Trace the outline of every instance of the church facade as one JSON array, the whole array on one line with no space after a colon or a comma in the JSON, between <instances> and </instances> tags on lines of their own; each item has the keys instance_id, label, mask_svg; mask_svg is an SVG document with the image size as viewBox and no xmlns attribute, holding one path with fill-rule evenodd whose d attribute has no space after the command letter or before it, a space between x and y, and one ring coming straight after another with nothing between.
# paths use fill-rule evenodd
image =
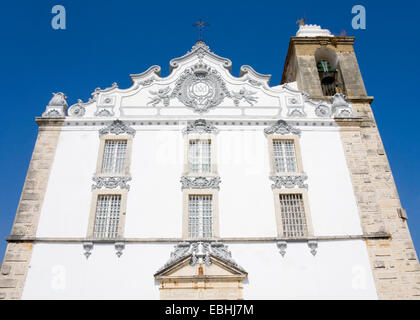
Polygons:
<instances>
[{"instance_id":1,"label":"church facade","mask_svg":"<svg viewBox=\"0 0 420 320\"><path fill-rule=\"evenodd\" d=\"M354 37L333 36L329 31L313 25L302 25L290 42L281 85L269 86L270 76L260 74L248 66L242 66L238 78L231 73L231 60L215 55L203 41L199 41L183 56L170 61L171 74L161 78L159 66L153 66L143 73L131 75L132 87L123 90L115 84L107 89L95 89L90 100L69 106L63 93L54 94L44 113L36 119L39 131L0 274L0 298L5 299L418 299L420 295L420 268L407 223L371 107L373 97L367 95L353 47Z\"/></svg>"}]
</instances>

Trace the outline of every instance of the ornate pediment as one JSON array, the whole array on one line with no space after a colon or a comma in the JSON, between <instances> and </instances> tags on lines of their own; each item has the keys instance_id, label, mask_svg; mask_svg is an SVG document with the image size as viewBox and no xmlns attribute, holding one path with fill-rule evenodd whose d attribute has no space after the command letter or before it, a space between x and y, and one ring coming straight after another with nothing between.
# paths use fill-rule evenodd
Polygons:
<instances>
[{"instance_id":1,"label":"ornate pediment","mask_svg":"<svg viewBox=\"0 0 420 320\"><path fill-rule=\"evenodd\" d=\"M279 120L276 124L270 127L265 129L264 132L266 135L275 134L287 135L288 134L300 135L301 134L301 130L293 127L289 124L283 120Z\"/></svg>"},{"instance_id":2,"label":"ornate pediment","mask_svg":"<svg viewBox=\"0 0 420 320\"><path fill-rule=\"evenodd\" d=\"M219 190L220 188L221 178L219 177L182 177L181 179L182 189L215 189Z\"/></svg>"},{"instance_id":3,"label":"ornate pediment","mask_svg":"<svg viewBox=\"0 0 420 320\"><path fill-rule=\"evenodd\" d=\"M187 120L197 118L197 115L206 114L206 119L213 120L219 119L246 120L267 120L284 119L329 121L333 122L336 117L354 117L351 104L346 101L344 96L335 95L332 102L311 100L307 94L298 90L296 83L285 84L276 86L270 86L270 75L263 75L246 65L241 67L239 76L233 75L231 71L232 62L228 59L219 56L212 52L206 43L199 41L184 55L170 61L170 74L162 77L160 66L153 66L142 73L131 75L132 86L126 89L119 88L115 83L107 89L96 88L87 103L80 100L69 108L68 114L70 118L96 119L117 118L135 120L151 119L155 120L166 119ZM62 104L62 97L58 96L53 98L63 105L56 107L48 106L45 115L49 117L65 117L67 108Z\"/></svg>"},{"instance_id":4,"label":"ornate pediment","mask_svg":"<svg viewBox=\"0 0 420 320\"><path fill-rule=\"evenodd\" d=\"M241 274L246 276L247 272L233 260L231 253L223 243L217 242L182 242L176 245L174 250L171 254L170 258L165 265L156 272L155 277L161 276L170 273L170 271L175 269L181 263L188 262L189 266L204 265L210 266L215 260L230 268L231 271L235 274Z\"/></svg>"},{"instance_id":5,"label":"ornate pediment","mask_svg":"<svg viewBox=\"0 0 420 320\"><path fill-rule=\"evenodd\" d=\"M132 128L125 124L123 121L119 120L115 120L107 126L99 131L100 136L101 135L108 134L113 134L117 135L124 134L135 135L136 131Z\"/></svg>"},{"instance_id":6,"label":"ornate pediment","mask_svg":"<svg viewBox=\"0 0 420 320\"><path fill-rule=\"evenodd\" d=\"M188 123L187 126L183 131L184 134L196 133L203 134L217 134L218 130L212 123L207 121L203 119L199 119L195 121Z\"/></svg>"},{"instance_id":7,"label":"ornate pediment","mask_svg":"<svg viewBox=\"0 0 420 320\"><path fill-rule=\"evenodd\" d=\"M171 259L154 276L156 280L160 282L160 298L166 300L178 300L183 299L194 300L198 299L203 300L235 300L243 298L242 291L243 286L242 283L247 277L247 272L233 261L230 254L225 245L215 242L211 243L207 242L194 242L192 243L184 242L177 245L174 252L171 255Z\"/></svg>"}]
</instances>

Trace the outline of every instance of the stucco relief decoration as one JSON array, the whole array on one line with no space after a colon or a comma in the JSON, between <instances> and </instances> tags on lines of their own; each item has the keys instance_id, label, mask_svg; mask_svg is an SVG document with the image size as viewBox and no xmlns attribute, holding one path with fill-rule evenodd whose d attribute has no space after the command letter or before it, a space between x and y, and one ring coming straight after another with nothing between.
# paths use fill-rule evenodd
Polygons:
<instances>
[{"instance_id":1,"label":"stucco relief decoration","mask_svg":"<svg viewBox=\"0 0 420 320\"><path fill-rule=\"evenodd\" d=\"M331 116L331 110L328 106L323 104L319 104L316 108L315 110L315 114L319 117L323 118L327 118Z\"/></svg>"},{"instance_id":2,"label":"stucco relief decoration","mask_svg":"<svg viewBox=\"0 0 420 320\"><path fill-rule=\"evenodd\" d=\"M284 257L286 253L287 246L287 242L285 241L279 241L278 243L277 241L277 246L282 257Z\"/></svg>"},{"instance_id":3,"label":"stucco relief decoration","mask_svg":"<svg viewBox=\"0 0 420 320\"><path fill-rule=\"evenodd\" d=\"M276 134L286 135L288 134L301 135L301 130L293 127L283 120L279 120L276 124L264 130L265 135Z\"/></svg>"},{"instance_id":4,"label":"stucco relief decoration","mask_svg":"<svg viewBox=\"0 0 420 320\"><path fill-rule=\"evenodd\" d=\"M78 100L77 104L74 105L69 108L68 112L69 116L74 117L79 117L79 118L84 116L86 112L85 108L81 99L78 99Z\"/></svg>"},{"instance_id":5,"label":"stucco relief decoration","mask_svg":"<svg viewBox=\"0 0 420 320\"><path fill-rule=\"evenodd\" d=\"M93 242L84 242L83 245L84 254L87 260L90 257L91 253L91 252L93 249Z\"/></svg>"},{"instance_id":6,"label":"stucco relief decoration","mask_svg":"<svg viewBox=\"0 0 420 320\"><path fill-rule=\"evenodd\" d=\"M176 98L188 107L199 113L204 113L217 106L223 101L225 97L231 97L222 78L218 72L202 62L199 62L192 67L184 71L183 73L177 81L174 89L171 95L171 98Z\"/></svg>"},{"instance_id":7,"label":"stucco relief decoration","mask_svg":"<svg viewBox=\"0 0 420 320\"><path fill-rule=\"evenodd\" d=\"M152 100L148 102L147 105L152 105L155 107L162 102L162 103L165 107L169 106L170 102L170 87L167 87L160 89L157 91L150 90L149 93L153 96L149 98Z\"/></svg>"},{"instance_id":8,"label":"stucco relief decoration","mask_svg":"<svg viewBox=\"0 0 420 320\"><path fill-rule=\"evenodd\" d=\"M308 240L308 246L312 255L315 256L317 253L318 246L318 242L314 240L310 240L309 242Z\"/></svg>"},{"instance_id":9,"label":"stucco relief decoration","mask_svg":"<svg viewBox=\"0 0 420 320\"><path fill-rule=\"evenodd\" d=\"M191 123L188 123L186 128L183 130L183 134L197 133L202 134L217 134L218 130L212 123L207 121L203 119L199 119Z\"/></svg>"},{"instance_id":10,"label":"stucco relief decoration","mask_svg":"<svg viewBox=\"0 0 420 320\"><path fill-rule=\"evenodd\" d=\"M114 189L118 188L130 190L130 186L127 183L132 180L131 179L130 177L93 177L92 179L96 183L92 185L92 189L100 189L105 188L110 189Z\"/></svg>"},{"instance_id":11,"label":"stucco relief decoration","mask_svg":"<svg viewBox=\"0 0 420 320\"><path fill-rule=\"evenodd\" d=\"M300 118L306 117L306 114L304 110L304 106L302 105L289 105L287 106L288 110L287 116L289 117L293 117Z\"/></svg>"},{"instance_id":12,"label":"stucco relief decoration","mask_svg":"<svg viewBox=\"0 0 420 320\"><path fill-rule=\"evenodd\" d=\"M181 179L182 189L215 189L219 190L221 181L220 177L182 177Z\"/></svg>"},{"instance_id":13,"label":"stucco relief decoration","mask_svg":"<svg viewBox=\"0 0 420 320\"><path fill-rule=\"evenodd\" d=\"M116 242L115 245L116 254L119 259L122 256L123 252L123 251L125 248L125 243L123 242Z\"/></svg>"},{"instance_id":14,"label":"stucco relief decoration","mask_svg":"<svg viewBox=\"0 0 420 320\"><path fill-rule=\"evenodd\" d=\"M135 130L124 123L124 122L120 120L116 120L104 128L98 131L100 135L109 134L113 134L117 135L124 134L134 135L136 134L136 130Z\"/></svg>"},{"instance_id":15,"label":"stucco relief decoration","mask_svg":"<svg viewBox=\"0 0 420 320\"><path fill-rule=\"evenodd\" d=\"M286 98L286 104L288 109L288 113L287 116L292 117L298 117L298 118L302 117L306 117L306 114L304 110L304 105L301 103L299 98L295 96L291 96ZM291 90L295 91L294 90L289 88L290 87L284 86Z\"/></svg>"},{"instance_id":16,"label":"stucco relief decoration","mask_svg":"<svg viewBox=\"0 0 420 320\"><path fill-rule=\"evenodd\" d=\"M67 101L67 97L64 93L60 92L56 93L53 93L53 96L49 102L44 113L43 112L42 117L47 118L61 118L66 116L66 111L68 106Z\"/></svg>"},{"instance_id":17,"label":"stucco relief decoration","mask_svg":"<svg viewBox=\"0 0 420 320\"><path fill-rule=\"evenodd\" d=\"M342 93L338 93L333 96L332 109L332 111L335 117L340 118L350 117L354 116L351 105L345 100L345 95L341 94Z\"/></svg>"},{"instance_id":18,"label":"stucco relief decoration","mask_svg":"<svg viewBox=\"0 0 420 320\"><path fill-rule=\"evenodd\" d=\"M111 111L107 109L100 109L95 112L95 116L102 117L112 117L114 115L113 111Z\"/></svg>"},{"instance_id":19,"label":"stucco relief decoration","mask_svg":"<svg viewBox=\"0 0 420 320\"><path fill-rule=\"evenodd\" d=\"M305 175L301 175L295 176L290 175L292 176L273 176L269 178L274 182L272 186L272 189L280 189L285 188L289 189L294 188L308 188L308 185L304 182L309 178Z\"/></svg>"},{"instance_id":20,"label":"stucco relief decoration","mask_svg":"<svg viewBox=\"0 0 420 320\"><path fill-rule=\"evenodd\" d=\"M174 250L171 254L169 261L161 268L156 272L158 273L163 270L190 256L190 265L193 266L197 264L203 264L210 265L212 264L211 257L216 257L223 261L228 263L233 266L245 272L247 272L235 262L230 251L228 250L227 246L220 242L211 242L200 241L191 243L187 242L182 242L176 245Z\"/></svg>"},{"instance_id":21,"label":"stucco relief decoration","mask_svg":"<svg viewBox=\"0 0 420 320\"><path fill-rule=\"evenodd\" d=\"M248 81L251 85L256 86L258 87L263 85L264 84L260 82L252 79L249 79Z\"/></svg>"},{"instance_id":22,"label":"stucco relief decoration","mask_svg":"<svg viewBox=\"0 0 420 320\"><path fill-rule=\"evenodd\" d=\"M253 96L258 92L245 89L247 88L243 88L237 92L232 92L232 96L235 104L237 106L239 106L240 101L244 100L246 102L251 106L253 106L255 105L253 104L258 102L258 97Z\"/></svg>"},{"instance_id":23,"label":"stucco relief decoration","mask_svg":"<svg viewBox=\"0 0 420 320\"><path fill-rule=\"evenodd\" d=\"M107 95L106 96L102 96L100 101L97 106L97 109L95 113L95 116L102 117L110 117L114 115L114 109L116 101L116 97ZM112 87L104 90L98 89L100 88L95 89L95 91L92 95L96 101L99 101L98 98L99 97L101 92L105 92L116 88L118 87L115 82Z\"/></svg>"}]
</instances>

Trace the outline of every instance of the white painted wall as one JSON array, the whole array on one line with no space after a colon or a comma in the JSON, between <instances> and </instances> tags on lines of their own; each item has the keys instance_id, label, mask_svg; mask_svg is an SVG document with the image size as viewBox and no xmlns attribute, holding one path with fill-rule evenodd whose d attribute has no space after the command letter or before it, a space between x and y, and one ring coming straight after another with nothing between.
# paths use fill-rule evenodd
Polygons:
<instances>
[{"instance_id":1,"label":"white painted wall","mask_svg":"<svg viewBox=\"0 0 420 320\"><path fill-rule=\"evenodd\" d=\"M317 255L313 257L305 243L289 244L284 259L279 253L274 243L270 244L241 243L228 245L235 259L249 274L244 286L243 294L245 299L377 299L376 293L364 242L360 240L320 242ZM87 260L83 255L81 244L35 244L33 255L23 294L23 299L159 299L158 285L155 281L153 275L168 259L173 246L169 244L127 244L123 254L119 259L116 255L113 245L95 245L91 256Z\"/></svg>"},{"instance_id":2,"label":"white painted wall","mask_svg":"<svg viewBox=\"0 0 420 320\"><path fill-rule=\"evenodd\" d=\"M312 257L306 243L289 243L286 256L282 258L274 243L229 244L234 259L249 272L249 276L244 288L244 298L249 299L311 298L364 299L375 299L376 295L364 241L359 240L320 242L317 257ZM87 261L83 254L82 244L39 243L35 245L23 298L84 299L116 298L139 299L155 299L160 296L153 275L169 258L174 244L127 244L123 256L118 260L113 245L95 245L92 255ZM182 196L180 178L183 172L184 142L180 127L159 131L153 128L147 130L143 127L138 129L133 141L131 164L131 188L128 194L125 230L124 236L130 238L180 238L182 230ZM273 195L269 178L268 144L262 127L233 127L223 127L217 137L218 169L222 181L219 199L220 237L273 237L277 235ZM42 209L37 237L82 238L86 236L91 200L92 178L96 168L99 145L98 129L82 130L67 128L61 133ZM304 170L308 176L309 203L315 236L362 235L356 203L341 143L338 128L303 127L300 141ZM64 290L56 290L51 285L60 270L66 271L66 286ZM360 276L364 277L363 291L351 286Z\"/></svg>"},{"instance_id":3,"label":"white painted wall","mask_svg":"<svg viewBox=\"0 0 420 320\"><path fill-rule=\"evenodd\" d=\"M183 137L180 131L138 131L133 141L131 168L132 180L127 202L125 236L133 238L156 237L180 237L182 228L182 196L180 180L183 172ZM225 237L276 236L274 203L269 176L268 144L261 128L239 131L238 129L221 131L217 138L218 168L222 181L219 198L220 236ZM43 205L37 237L86 237L91 201L91 186L98 156L99 138L97 131L64 131L60 136L58 147ZM337 129L314 130L307 127L301 138L301 145L304 170L308 176L308 186L309 202L315 236L359 235L362 233L355 200L349 175Z\"/></svg>"}]
</instances>

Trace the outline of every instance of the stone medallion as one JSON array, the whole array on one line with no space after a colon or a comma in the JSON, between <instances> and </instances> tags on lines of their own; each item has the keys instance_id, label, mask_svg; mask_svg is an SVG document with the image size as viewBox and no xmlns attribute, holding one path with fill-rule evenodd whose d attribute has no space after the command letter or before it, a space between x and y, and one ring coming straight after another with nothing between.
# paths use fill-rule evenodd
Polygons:
<instances>
[{"instance_id":1,"label":"stone medallion","mask_svg":"<svg viewBox=\"0 0 420 320\"><path fill-rule=\"evenodd\" d=\"M217 106L223 101L225 97L230 97L230 94L226 87L226 86L219 73L202 62L200 62L192 67L184 71L178 80L172 93L170 98L178 98L183 104L197 112L202 113L207 112L208 110Z\"/></svg>"}]
</instances>

